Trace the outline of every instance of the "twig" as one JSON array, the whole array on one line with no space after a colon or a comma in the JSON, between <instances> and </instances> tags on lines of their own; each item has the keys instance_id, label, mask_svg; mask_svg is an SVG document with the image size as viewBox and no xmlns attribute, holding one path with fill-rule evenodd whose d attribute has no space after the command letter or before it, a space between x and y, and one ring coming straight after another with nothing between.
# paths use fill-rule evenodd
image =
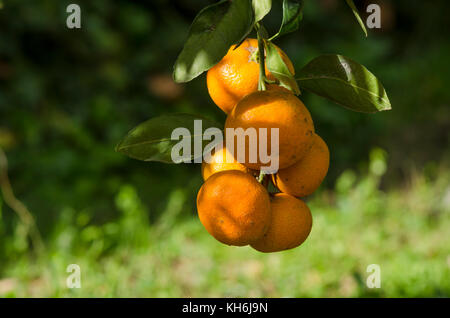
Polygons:
<instances>
[{"instance_id":1,"label":"twig","mask_svg":"<svg viewBox=\"0 0 450 318\"><path fill-rule=\"evenodd\" d=\"M261 27L259 23L258 22L256 26L257 30L258 52L259 64L259 69L260 71L258 85L258 90L262 90L262 91L266 90L266 86L265 65L265 54L264 39L263 39Z\"/></svg>"},{"instance_id":2,"label":"twig","mask_svg":"<svg viewBox=\"0 0 450 318\"><path fill-rule=\"evenodd\" d=\"M33 246L37 254L41 253L45 250L45 246L35 222L35 220L33 216L25 205L19 200L15 197L8 175L8 161L6 155L0 146L0 187L3 197L4 201L19 217L21 221L26 227L26 232L29 236Z\"/></svg>"}]
</instances>

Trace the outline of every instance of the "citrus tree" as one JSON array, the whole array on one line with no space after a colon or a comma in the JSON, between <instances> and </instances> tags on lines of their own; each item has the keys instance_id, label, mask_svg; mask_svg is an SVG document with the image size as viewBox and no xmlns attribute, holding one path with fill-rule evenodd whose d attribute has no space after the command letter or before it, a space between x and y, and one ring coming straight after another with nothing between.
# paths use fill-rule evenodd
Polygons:
<instances>
[{"instance_id":1,"label":"citrus tree","mask_svg":"<svg viewBox=\"0 0 450 318\"><path fill-rule=\"evenodd\" d=\"M313 193L324 179L329 167L329 151L325 141L317 134L309 110L298 97L305 91L316 94L352 111L371 113L392 109L389 100L382 84L370 71L350 58L337 54L330 54L317 56L297 71L287 55L274 43L281 37L298 29L303 17L304 0L282 0L283 15L278 32L269 35L263 24L264 17L272 10L272 0L223 0L206 7L198 13L191 26L185 44L174 65L173 79L180 83L191 81L207 71L207 88L210 96L217 106L227 114L225 129L252 128L276 128L279 141L277 145L277 160L280 169L267 173L265 163L258 157L255 162L248 160L249 146L245 145L245 156L240 159L235 158L236 151L223 146L212 154L212 160L202 163L202 175L205 182L199 192L197 199L197 208L200 220L210 234L222 243L239 246L250 245L260 252L273 252L289 249L300 245L308 236L312 226L311 212L302 198ZM185 153L182 159L174 160L172 153L180 140L173 138L173 132L181 127L187 131L193 148L202 149L206 146L205 138L194 140L205 130L222 126L207 118L190 114L169 114L150 119L131 130L118 145L116 150L133 158L146 161L159 161L169 163L202 162L203 152ZM367 32L352 0L346 0L367 37ZM273 183L277 193L268 193L269 183ZM275 146L269 142L265 147L271 149ZM200 132L195 121L201 120ZM250 34L256 34L256 38L250 38ZM230 153L233 160L227 160Z\"/></svg>"}]
</instances>

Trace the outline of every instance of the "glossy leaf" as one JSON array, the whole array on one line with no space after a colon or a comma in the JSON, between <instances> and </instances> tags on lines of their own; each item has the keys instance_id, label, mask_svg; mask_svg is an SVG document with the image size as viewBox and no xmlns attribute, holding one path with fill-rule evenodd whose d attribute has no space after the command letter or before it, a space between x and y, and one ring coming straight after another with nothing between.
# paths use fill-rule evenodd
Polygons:
<instances>
[{"instance_id":1,"label":"glossy leaf","mask_svg":"<svg viewBox=\"0 0 450 318\"><path fill-rule=\"evenodd\" d=\"M187 82L193 79L219 62L227 52L230 46L237 43L245 37L252 29L254 22L254 18L251 0L246 0L232 1L224 0L204 8L196 17L193 22L189 31L188 37L183 49L178 57L174 67L173 77L176 82Z\"/></svg>"},{"instance_id":2,"label":"glossy leaf","mask_svg":"<svg viewBox=\"0 0 450 318\"><path fill-rule=\"evenodd\" d=\"M270 12L272 5L272 0L252 0L252 3L255 16L255 22L257 22L261 20Z\"/></svg>"},{"instance_id":3,"label":"glossy leaf","mask_svg":"<svg viewBox=\"0 0 450 318\"><path fill-rule=\"evenodd\" d=\"M267 40L265 47L266 51L266 64L267 68L278 81L280 85L289 89L296 95L301 94L297 83L293 75L283 60L276 46Z\"/></svg>"},{"instance_id":4,"label":"glossy leaf","mask_svg":"<svg viewBox=\"0 0 450 318\"><path fill-rule=\"evenodd\" d=\"M361 18L357 9L353 1L354 0L346 0L347 3L351 9L354 15L357 20L357 21L361 27L366 37L368 36L367 31L364 23Z\"/></svg>"},{"instance_id":5,"label":"glossy leaf","mask_svg":"<svg viewBox=\"0 0 450 318\"><path fill-rule=\"evenodd\" d=\"M277 34L276 34L270 39L272 40L281 36L288 33L296 31L299 27L299 23L300 23L303 17L303 12L304 0L283 0L283 14L282 23L280 29Z\"/></svg>"},{"instance_id":6,"label":"glossy leaf","mask_svg":"<svg viewBox=\"0 0 450 318\"><path fill-rule=\"evenodd\" d=\"M349 109L360 112L372 113L391 109L391 105L384 88L380 81L368 70L363 66L356 62L348 58L341 55L323 55L314 59L301 69L298 73L298 82L301 89L305 89L331 100Z\"/></svg>"},{"instance_id":7,"label":"glossy leaf","mask_svg":"<svg viewBox=\"0 0 450 318\"><path fill-rule=\"evenodd\" d=\"M171 139L173 130L177 128L187 128L191 135L191 144L192 154L194 153L193 146L194 138L198 136L194 130L194 120L202 120L202 134L205 129L212 127L220 127L217 123L204 117L188 114L168 114L153 118L142 123L128 133L125 137L116 147L116 151L124 154L132 158L145 161L157 161L167 163L174 163L171 157L172 147L180 141ZM211 141L202 141L202 150L204 145ZM192 155L190 159L194 159L194 155Z\"/></svg>"}]
</instances>

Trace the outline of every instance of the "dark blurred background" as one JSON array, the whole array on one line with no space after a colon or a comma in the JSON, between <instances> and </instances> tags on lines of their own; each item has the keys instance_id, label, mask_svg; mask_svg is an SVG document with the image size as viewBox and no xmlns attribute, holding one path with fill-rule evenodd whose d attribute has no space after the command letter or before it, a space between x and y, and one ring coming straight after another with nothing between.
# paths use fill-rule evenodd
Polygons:
<instances>
[{"instance_id":1,"label":"dark blurred background","mask_svg":"<svg viewBox=\"0 0 450 318\"><path fill-rule=\"evenodd\" d=\"M174 189L181 189L184 199L180 219L191 218L195 215L195 196L202 182L198 165L169 165L136 161L114 152L115 145L133 127L149 118L168 112L186 112L204 115L223 122L226 115L209 99L204 75L184 85L175 84L171 78L173 64L183 45L190 24L200 9L215 1L199 0L170 0L135 1L117 0L76 1L56 0L16 1L2 0L0 12L0 146L6 153L9 163L9 175L15 194L32 212L45 242L51 241L64 211L71 210L75 221L79 213L90 216L86 224L103 224L117 220L121 213L115 198L125 183L135 189L143 205L149 209L148 222L154 224L166 208ZM366 39L343 0L306 1L304 17L299 31L285 36L276 42L288 54L297 69L316 56L325 53L340 53L364 65L382 81L392 104L392 110L376 114L353 113L305 91L301 97L311 112L317 131L329 145L331 156L331 167L322 191L333 190L337 179L347 168L363 175L369 164L369 154L372 148L382 148L387 156L387 170L378 186L383 190L402 187L410 181L411 170L432 180L449 164L450 82L449 1L413 1L401 0L355 1L364 18L366 5L377 2L382 8L382 30L370 30ZM0 248L0 278L10 263L29 253L27 248L12 248L9 239L17 231L17 217L4 203L1 215ZM66 6L73 2L81 6L82 29L67 29L66 24ZM281 3L274 0L274 11L263 21L270 33L275 33L281 20Z\"/></svg>"}]
</instances>

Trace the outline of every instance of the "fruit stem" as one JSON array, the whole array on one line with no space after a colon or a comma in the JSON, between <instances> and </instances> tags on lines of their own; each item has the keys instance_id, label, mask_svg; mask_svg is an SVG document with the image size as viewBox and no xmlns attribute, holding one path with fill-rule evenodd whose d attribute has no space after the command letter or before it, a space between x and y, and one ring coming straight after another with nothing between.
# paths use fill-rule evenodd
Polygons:
<instances>
[{"instance_id":1,"label":"fruit stem","mask_svg":"<svg viewBox=\"0 0 450 318\"><path fill-rule=\"evenodd\" d=\"M262 35L262 31L260 23L256 24L257 33L259 62L259 67L260 71L258 85L258 90L262 90L262 91L266 90L266 86L265 65L265 56L264 39Z\"/></svg>"},{"instance_id":2,"label":"fruit stem","mask_svg":"<svg viewBox=\"0 0 450 318\"><path fill-rule=\"evenodd\" d=\"M261 183L264 181L264 178L266 174L261 170L259 175L258 178L258 182Z\"/></svg>"}]
</instances>

